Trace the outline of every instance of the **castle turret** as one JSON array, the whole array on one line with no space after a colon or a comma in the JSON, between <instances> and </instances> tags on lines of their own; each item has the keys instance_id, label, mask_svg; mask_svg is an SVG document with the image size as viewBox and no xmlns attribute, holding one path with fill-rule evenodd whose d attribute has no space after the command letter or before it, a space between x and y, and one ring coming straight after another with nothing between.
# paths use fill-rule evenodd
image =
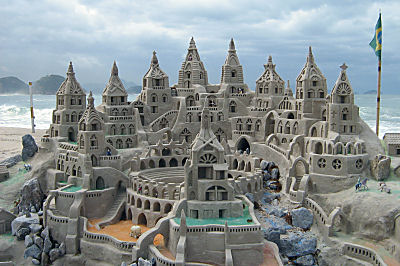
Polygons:
<instances>
[{"instance_id":1,"label":"castle turret","mask_svg":"<svg viewBox=\"0 0 400 266\"><path fill-rule=\"evenodd\" d=\"M243 84L243 69L241 64L240 64L238 56L237 56L234 42L232 37L229 46L228 54L227 56L224 65L222 66L221 83L234 84Z\"/></svg>"},{"instance_id":2,"label":"castle turret","mask_svg":"<svg viewBox=\"0 0 400 266\"><path fill-rule=\"evenodd\" d=\"M75 77L72 62L70 62L67 72L67 77L60 86L56 94L56 108L53 112L52 123L50 127L50 137L60 137L72 142L76 142L77 129L77 125L86 107L85 101L86 95L80 84L78 82Z\"/></svg>"},{"instance_id":3,"label":"castle turret","mask_svg":"<svg viewBox=\"0 0 400 266\"><path fill-rule=\"evenodd\" d=\"M283 80L276 71L275 69L275 65L272 60L272 56L269 56L267 64L263 65L265 69L262 75L257 79L256 84L256 97L275 96L283 96L284 85L284 81Z\"/></svg>"},{"instance_id":4,"label":"castle turret","mask_svg":"<svg viewBox=\"0 0 400 266\"><path fill-rule=\"evenodd\" d=\"M179 77L177 87L184 88L191 88L193 85L198 84L204 86L208 85L208 79L207 72L202 61L201 60L193 37L192 37L185 60L182 64L181 68L179 71Z\"/></svg>"},{"instance_id":5,"label":"castle turret","mask_svg":"<svg viewBox=\"0 0 400 266\"><path fill-rule=\"evenodd\" d=\"M309 114L307 116L314 118L321 118L322 109L325 108L325 104L327 92L327 88L326 79L320 70L315 62L311 46L309 48L309 52L306 63L296 80L296 96L298 108L300 112Z\"/></svg>"},{"instance_id":6,"label":"castle turret","mask_svg":"<svg viewBox=\"0 0 400 266\"><path fill-rule=\"evenodd\" d=\"M118 68L115 61L114 61L111 72L111 75L102 95L102 103L109 106L114 105L127 105L128 103L128 95L125 89L123 84L118 75Z\"/></svg>"},{"instance_id":7,"label":"castle turret","mask_svg":"<svg viewBox=\"0 0 400 266\"><path fill-rule=\"evenodd\" d=\"M208 109L204 108L201 119L201 129L193 143L192 147L191 158L185 165L185 196L188 200L188 216L194 218L209 218L236 217L242 215L243 212L240 200L235 200L233 188L229 183L227 177L228 166L225 162L224 149L211 129L210 120L210 113Z\"/></svg>"},{"instance_id":8,"label":"castle turret","mask_svg":"<svg viewBox=\"0 0 400 266\"><path fill-rule=\"evenodd\" d=\"M167 74L160 68L159 62L155 51L153 51L149 69L146 73L143 78L143 87L141 93L138 98L144 103L148 106L144 111L143 119L144 125L147 125L166 112L171 110L172 106L171 93L171 89L169 86L169 78Z\"/></svg>"},{"instance_id":9,"label":"castle turret","mask_svg":"<svg viewBox=\"0 0 400 266\"><path fill-rule=\"evenodd\" d=\"M328 112L328 117L329 131L335 132L343 134L358 134L359 130L358 122L359 120L359 112L358 108L354 103L354 93L347 75L346 70L348 67L344 64L340 67L341 71L337 80L332 90L327 108Z\"/></svg>"},{"instance_id":10,"label":"castle turret","mask_svg":"<svg viewBox=\"0 0 400 266\"><path fill-rule=\"evenodd\" d=\"M88 98L88 104L86 109L82 117L79 122L78 143L78 151L83 154L89 155L92 161L92 166L98 166L99 162L99 155L105 155L106 151L105 150L106 144L105 146L104 124L103 120L98 112L95 108L94 103L94 99L91 91Z\"/></svg>"}]
</instances>

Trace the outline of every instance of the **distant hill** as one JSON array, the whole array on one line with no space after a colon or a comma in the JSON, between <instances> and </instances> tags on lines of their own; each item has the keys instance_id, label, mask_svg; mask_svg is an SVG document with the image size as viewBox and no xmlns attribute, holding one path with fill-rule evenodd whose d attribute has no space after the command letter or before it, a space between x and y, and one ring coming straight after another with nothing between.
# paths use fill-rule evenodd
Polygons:
<instances>
[{"instance_id":1,"label":"distant hill","mask_svg":"<svg viewBox=\"0 0 400 266\"><path fill-rule=\"evenodd\" d=\"M29 92L29 88L27 84L21 80L16 77L10 76L6 77L0 78L0 94L28 94Z\"/></svg>"},{"instance_id":2,"label":"distant hill","mask_svg":"<svg viewBox=\"0 0 400 266\"><path fill-rule=\"evenodd\" d=\"M363 93L364 94L377 94L377 91L375 90L369 90Z\"/></svg>"},{"instance_id":3,"label":"distant hill","mask_svg":"<svg viewBox=\"0 0 400 266\"><path fill-rule=\"evenodd\" d=\"M58 89L62 83L65 79L63 76L57 75L48 75L46 76L41 78L37 81L33 83L33 88L34 94L55 95Z\"/></svg>"}]
</instances>

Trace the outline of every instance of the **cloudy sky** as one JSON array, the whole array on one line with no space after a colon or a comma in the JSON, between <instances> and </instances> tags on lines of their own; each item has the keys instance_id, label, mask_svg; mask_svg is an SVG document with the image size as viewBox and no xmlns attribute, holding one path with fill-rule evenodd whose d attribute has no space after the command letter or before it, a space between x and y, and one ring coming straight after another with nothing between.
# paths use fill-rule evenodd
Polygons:
<instances>
[{"instance_id":1,"label":"cloudy sky","mask_svg":"<svg viewBox=\"0 0 400 266\"><path fill-rule=\"evenodd\" d=\"M149 65L152 51L156 50L162 68L170 77L171 85L177 81L178 73L191 36L195 38L201 57L207 69L210 83L218 83L220 79L220 70L226 56L229 40L234 37L237 51L245 72L245 81L251 88L255 88L255 81L262 72L268 56L272 55L277 71L284 80L290 80L292 85L305 62L308 51L308 45L312 46L317 63L328 80L328 88L332 87L338 76L340 66L344 61L349 67L348 71L354 90L360 92L376 89L377 71L377 60L372 50L368 45L373 36L379 9L382 8L383 28L383 93L393 93L400 90L399 44L400 40L400 1L369 1L365 0L333 1L290 1L275 0L271 1L181 0L174 1L160 0L115 0L111 1L93 0L13 0L0 8L0 77L14 75L25 81L34 80L48 74L65 74L69 60L73 61L78 80L82 83L106 83L113 60L117 60L121 77L128 81L140 82Z\"/></svg>"}]
</instances>

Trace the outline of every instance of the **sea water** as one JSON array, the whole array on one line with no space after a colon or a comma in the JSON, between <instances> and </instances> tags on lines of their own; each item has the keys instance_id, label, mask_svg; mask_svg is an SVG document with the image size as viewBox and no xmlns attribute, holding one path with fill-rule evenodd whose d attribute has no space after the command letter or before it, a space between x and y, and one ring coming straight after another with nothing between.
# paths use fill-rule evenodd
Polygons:
<instances>
[{"instance_id":1,"label":"sea water","mask_svg":"<svg viewBox=\"0 0 400 266\"><path fill-rule=\"evenodd\" d=\"M14 127L29 128L31 127L30 116L30 100L29 95L0 95L0 127ZM380 138L387 132L400 132L400 95L381 95L381 101L380 124ZM33 100L36 129L48 129L51 122L52 112L55 108L56 102L54 95L34 95L34 102ZM359 113L361 118L375 131L376 113L376 95L355 95L355 102L359 107ZM101 94L98 95L94 95L96 105L101 104ZM133 94L128 97L129 102L135 100L137 95Z\"/></svg>"}]
</instances>

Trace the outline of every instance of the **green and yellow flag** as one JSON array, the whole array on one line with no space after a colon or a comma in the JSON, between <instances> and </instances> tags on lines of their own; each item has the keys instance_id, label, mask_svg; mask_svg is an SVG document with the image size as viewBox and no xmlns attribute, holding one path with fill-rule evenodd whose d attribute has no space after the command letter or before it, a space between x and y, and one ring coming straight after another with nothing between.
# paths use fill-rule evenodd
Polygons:
<instances>
[{"instance_id":1,"label":"green and yellow flag","mask_svg":"<svg viewBox=\"0 0 400 266\"><path fill-rule=\"evenodd\" d=\"M382 27L381 18L381 14L379 14L379 17L375 27L375 33L374 37L370 43L368 44L371 46L379 60L381 60L382 42Z\"/></svg>"}]
</instances>

